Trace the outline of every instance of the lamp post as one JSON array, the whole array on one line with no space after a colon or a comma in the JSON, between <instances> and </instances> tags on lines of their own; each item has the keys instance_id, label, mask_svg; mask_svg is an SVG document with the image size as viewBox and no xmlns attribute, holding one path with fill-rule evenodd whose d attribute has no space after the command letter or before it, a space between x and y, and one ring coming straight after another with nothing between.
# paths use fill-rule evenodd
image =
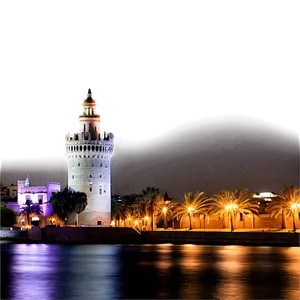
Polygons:
<instances>
[{"instance_id":1,"label":"lamp post","mask_svg":"<svg viewBox=\"0 0 300 300\"><path fill-rule=\"evenodd\" d=\"M164 219L164 229L167 229L167 220L166 216L167 212L167 207L165 206L163 207Z\"/></svg>"}]
</instances>

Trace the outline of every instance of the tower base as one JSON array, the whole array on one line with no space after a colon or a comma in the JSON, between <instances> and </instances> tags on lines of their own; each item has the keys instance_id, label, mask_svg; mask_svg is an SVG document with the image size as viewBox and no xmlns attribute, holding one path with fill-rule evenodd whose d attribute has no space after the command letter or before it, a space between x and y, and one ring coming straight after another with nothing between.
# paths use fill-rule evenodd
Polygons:
<instances>
[{"instance_id":1,"label":"tower base","mask_svg":"<svg viewBox=\"0 0 300 300\"><path fill-rule=\"evenodd\" d=\"M78 226L109 226L111 222L111 216L110 212L86 212L84 211L78 215ZM70 225L76 225L76 214L72 214L68 216L67 224Z\"/></svg>"}]
</instances>

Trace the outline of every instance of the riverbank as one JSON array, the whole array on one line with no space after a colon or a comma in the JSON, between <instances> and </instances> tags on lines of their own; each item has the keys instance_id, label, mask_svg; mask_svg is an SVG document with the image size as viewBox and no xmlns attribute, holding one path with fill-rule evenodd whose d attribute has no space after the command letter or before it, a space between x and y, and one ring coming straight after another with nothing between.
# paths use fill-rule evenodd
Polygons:
<instances>
[{"instance_id":1,"label":"riverbank","mask_svg":"<svg viewBox=\"0 0 300 300\"><path fill-rule=\"evenodd\" d=\"M161 243L184 244L221 245L246 245L269 246L300 246L300 233L287 230L260 230L258 229L250 231L242 230L231 232L227 230L219 230L221 231L200 229L194 230L168 230L146 231L139 232L133 228L109 227L48 227L42 228L38 227L34 227L28 231L23 231L6 234L1 233L1 239L14 242L32 243L59 244L129 244L157 244Z\"/></svg>"}]
</instances>

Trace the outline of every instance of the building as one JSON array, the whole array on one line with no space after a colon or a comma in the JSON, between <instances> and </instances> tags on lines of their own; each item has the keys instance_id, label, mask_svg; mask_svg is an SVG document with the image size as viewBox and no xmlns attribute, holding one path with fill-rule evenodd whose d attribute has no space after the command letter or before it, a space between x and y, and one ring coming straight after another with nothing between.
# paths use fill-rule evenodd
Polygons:
<instances>
[{"instance_id":1,"label":"building","mask_svg":"<svg viewBox=\"0 0 300 300\"><path fill-rule=\"evenodd\" d=\"M280 199L279 194L278 194L271 192L262 192L254 195L254 200L256 200L258 205L259 205L259 213L261 214L266 213L266 209L271 202L273 201L277 201Z\"/></svg>"},{"instance_id":2,"label":"building","mask_svg":"<svg viewBox=\"0 0 300 300\"><path fill-rule=\"evenodd\" d=\"M102 135L100 132L100 115L96 113L96 102L92 97L91 89L88 89L87 99L82 102L83 110L82 115L79 116L79 132L72 135L68 134L65 141L68 164L68 186L76 191L85 192L87 195L88 204L83 212L79 214L79 224L94 226L100 225L109 226L111 221L111 180L110 161L113 154L114 146L114 137L112 133Z\"/></svg>"},{"instance_id":3,"label":"building","mask_svg":"<svg viewBox=\"0 0 300 300\"><path fill-rule=\"evenodd\" d=\"M53 192L59 192L61 189L61 184L58 182L47 182L47 184L42 186L32 185L28 174L26 180L18 180L17 185L17 201L13 202L13 201L6 202L7 207L8 207L19 213L21 207L26 204L26 201L29 201L29 203L39 205L43 212L43 215L36 216L32 215L30 216L31 220L31 224L44 226L42 225L46 225L48 217L52 216L53 212L51 203L49 202L51 198ZM25 225L25 220L23 215L18 218L18 224L15 226L21 226ZM10 186L13 187L13 185Z\"/></svg>"},{"instance_id":4,"label":"building","mask_svg":"<svg viewBox=\"0 0 300 300\"><path fill-rule=\"evenodd\" d=\"M17 185L11 184L12 185L8 186L1 187L1 200L6 201L17 201Z\"/></svg>"}]
</instances>

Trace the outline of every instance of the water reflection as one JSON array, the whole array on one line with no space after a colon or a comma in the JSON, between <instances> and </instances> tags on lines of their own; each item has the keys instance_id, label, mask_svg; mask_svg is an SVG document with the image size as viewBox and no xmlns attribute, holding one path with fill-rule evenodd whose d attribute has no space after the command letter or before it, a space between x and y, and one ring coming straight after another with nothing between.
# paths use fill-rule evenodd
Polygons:
<instances>
[{"instance_id":1,"label":"water reflection","mask_svg":"<svg viewBox=\"0 0 300 300\"><path fill-rule=\"evenodd\" d=\"M2 299L93 299L152 299L157 298L182 299L299 299L300 258L299 248L225 246L177 245L168 244L154 245L42 245L3 244L1 248L1 280L2 288L1 295Z\"/></svg>"},{"instance_id":2,"label":"water reflection","mask_svg":"<svg viewBox=\"0 0 300 300\"><path fill-rule=\"evenodd\" d=\"M248 273L249 265L249 259L251 262L251 258L248 257L249 249L241 246L229 246L225 248L218 248L217 250L220 258L216 264L216 268L221 271L220 272L222 278L221 282L218 287L216 293L216 297L224 299L247 299L247 295L249 294L248 287L245 283L245 278L244 274Z\"/></svg>"}]
</instances>

